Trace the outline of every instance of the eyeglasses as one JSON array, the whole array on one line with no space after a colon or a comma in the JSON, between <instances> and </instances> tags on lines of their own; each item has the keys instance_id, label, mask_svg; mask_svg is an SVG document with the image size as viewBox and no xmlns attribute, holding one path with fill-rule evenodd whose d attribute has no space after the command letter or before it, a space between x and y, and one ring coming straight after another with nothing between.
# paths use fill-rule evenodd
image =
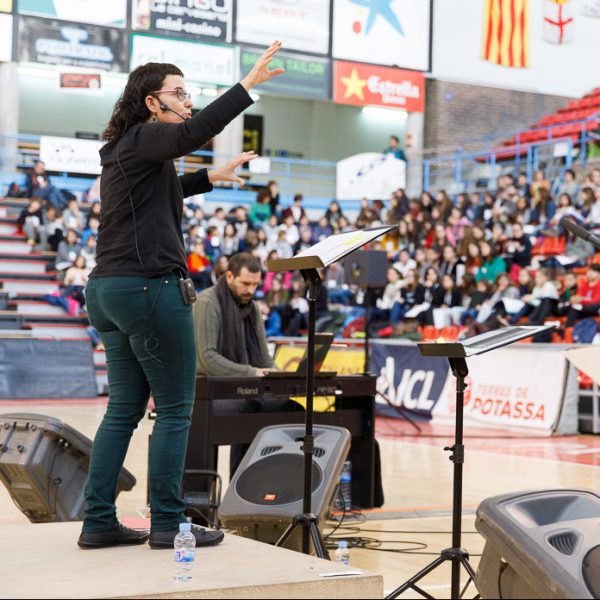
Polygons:
<instances>
[{"instance_id":1,"label":"eyeglasses","mask_svg":"<svg viewBox=\"0 0 600 600\"><path fill-rule=\"evenodd\" d=\"M182 101L191 99L191 94L187 91L180 88L175 89L161 90L149 92L150 95L155 95L163 93L175 93L178 100Z\"/></svg>"}]
</instances>

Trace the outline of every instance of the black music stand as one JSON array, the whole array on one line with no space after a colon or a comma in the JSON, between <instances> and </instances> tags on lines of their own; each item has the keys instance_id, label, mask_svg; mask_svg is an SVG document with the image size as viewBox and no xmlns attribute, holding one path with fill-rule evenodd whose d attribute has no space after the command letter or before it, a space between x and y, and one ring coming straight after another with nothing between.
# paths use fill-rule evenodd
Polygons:
<instances>
[{"instance_id":1,"label":"black music stand","mask_svg":"<svg viewBox=\"0 0 600 600\"><path fill-rule=\"evenodd\" d=\"M410 588L425 598L435 598L417 586L417 582L447 561L451 561L451 599L461 598L472 581L475 586L475 573L469 562L469 552L461 546L462 492L462 475L464 459L463 428L464 391L466 387L465 378L468 374L466 359L513 343L520 340L554 329L557 325L546 325L542 326L514 326L488 332L457 342L429 342L417 343L422 356L447 358L456 381L456 406L455 437L453 446L443 448L450 453L450 461L454 464L453 483L452 528L452 547L442 550L440 556L388 595L385 600L396 598ZM460 586L460 568L462 564L469 577L461 592ZM480 598L479 593L474 598Z\"/></svg>"},{"instance_id":2,"label":"black music stand","mask_svg":"<svg viewBox=\"0 0 600 600\"><path fill-rule=\"evenodd\" d=\"M320 558L329 559L323 538L317 526L318 516L311 512L312 488L312 474L314 447L313 424L313 406L315 363L315 339L316 301L321 278L317 269L323 269L357 249L395 228L395 225L347 232L332 236L324 240L288 259L271 259L266 262L267 269L274 272L298 270L307 284L309 309L308 320L305 431L303 439L304 469L303 512L294 516L293 521L275 545L282 546L298 526L303 527L302 553L310 554L309 539L312 540L316 555Z\"/></svg>"}]
</instances>

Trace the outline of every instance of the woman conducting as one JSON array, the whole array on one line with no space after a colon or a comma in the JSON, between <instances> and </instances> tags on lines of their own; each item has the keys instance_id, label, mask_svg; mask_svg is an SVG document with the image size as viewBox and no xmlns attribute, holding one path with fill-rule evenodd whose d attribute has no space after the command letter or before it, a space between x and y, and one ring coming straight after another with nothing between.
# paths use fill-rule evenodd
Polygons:
<instances>
[{"instance_id":1,"label":"woman conducting","mask_svg":"<svg viewBox=\"0 0 600 600\"><path fill-rule=\"evenodd\" d=\"M190 94L186 91L182 72L174 64L150 63L137 68L131 73L102 138L107 142L101 150L101 211L97 250L97 265L90 275L86 295L89 318L105 345L110 396L107 409L94 441L85 491L86 507L79 547L92 548L149 542L151 548L171 548L180 522L185 521L181 485L194 396L196 356L191 302L196 298L186 292L186 258L181 230L183 197L210 191L215 181L244 183L234 170L256 155L245 152L221 167L177 176L172 160L198 149L253 103L248 90L284 71L268 67L281 44L274 41L246 77L192 118ZM128 529L117 521L115 502L117 482L133 431L145 413L150 392L154 399L157 414L149 450L149 474L151 517L151 532ZM192 527L199 547L220 543L223 533Z\"/></svg>"}]
</instances>

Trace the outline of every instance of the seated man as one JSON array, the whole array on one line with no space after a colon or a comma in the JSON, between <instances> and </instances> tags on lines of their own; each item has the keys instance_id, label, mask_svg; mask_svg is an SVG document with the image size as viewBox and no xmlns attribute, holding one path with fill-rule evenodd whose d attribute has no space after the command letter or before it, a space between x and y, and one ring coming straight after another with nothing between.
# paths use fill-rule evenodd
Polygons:
<instances>
[{"instance_id":1,"label":"seated man","mask_svg":"<svg viewBox=\"0 0 600 600\"><path fill-rule=\"evenodd\" d=\"M261 260L247 252L235 254L230 260L227 271L218 280L216 284L200 293L194 307L194 315L197 349L197 376L261 377L275 368L273 360L268 351L266 334L260 310L253 297L261 278ZM219 400L215 408L216 415L299 410L299 404L284 398L263 398L239 400ZM230 462L230 477L234 473L246 450L248 445L232 446Z\"/></svg>"},{"instance_id":2,"label":"seated man","mask_svg":"<svg viewBox=\"0 0 600 600\"><path fill-rule=\"evenodd\" d=\"M570 308L567 314L567 318L566 327L571 327L579 319L588 316L598 316L600 309L600 264L592 264L587 271L587 276L585 280L579 283L576 294L571 296L569 300L570 304Z\"/></svg>"}]
</instances>

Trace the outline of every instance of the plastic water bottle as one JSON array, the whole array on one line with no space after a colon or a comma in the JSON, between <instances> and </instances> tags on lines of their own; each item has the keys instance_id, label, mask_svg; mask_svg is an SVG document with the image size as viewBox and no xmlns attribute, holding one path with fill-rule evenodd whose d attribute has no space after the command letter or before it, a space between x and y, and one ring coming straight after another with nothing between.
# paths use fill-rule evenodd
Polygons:
<instances>
[{"instance_id":1,"label":"plastic water bottle","mask_svg":"<svg viewBox=\"0 0 600 600\"><path fill-rule=\"evenodd\" d=\"M174 540L174 577L175 581L181 583L191 581L193 573L195 558L196 539L194 535L191 531L191 523L184 522L179 524L179 531Z\"/></svg>"},{"instance_id":2,"label":"plastic water bottle","mask_svg":"<svg viewBox=\"0 0 600 600\"><path fill-rule=\"evenodd\" d=\"M352 481L352 465L350 461L345 461L343 467L340 477L340 490L343 501L343 509L347 512L351 511L352 507L351 487Z\"/></svg>"},{"instance_id":3,"label":"plastic water bottle","mask_svg":"<svg viewBox=\"0 0 600 600\"><path fill-rule=\"evenodd\" d=\"M349 565L350 554L349 552L348 545L346 540L340 540L338 543L338 547L335 552L335 561L341 563L345 565Z\"/></svg>"}]
</instances>

